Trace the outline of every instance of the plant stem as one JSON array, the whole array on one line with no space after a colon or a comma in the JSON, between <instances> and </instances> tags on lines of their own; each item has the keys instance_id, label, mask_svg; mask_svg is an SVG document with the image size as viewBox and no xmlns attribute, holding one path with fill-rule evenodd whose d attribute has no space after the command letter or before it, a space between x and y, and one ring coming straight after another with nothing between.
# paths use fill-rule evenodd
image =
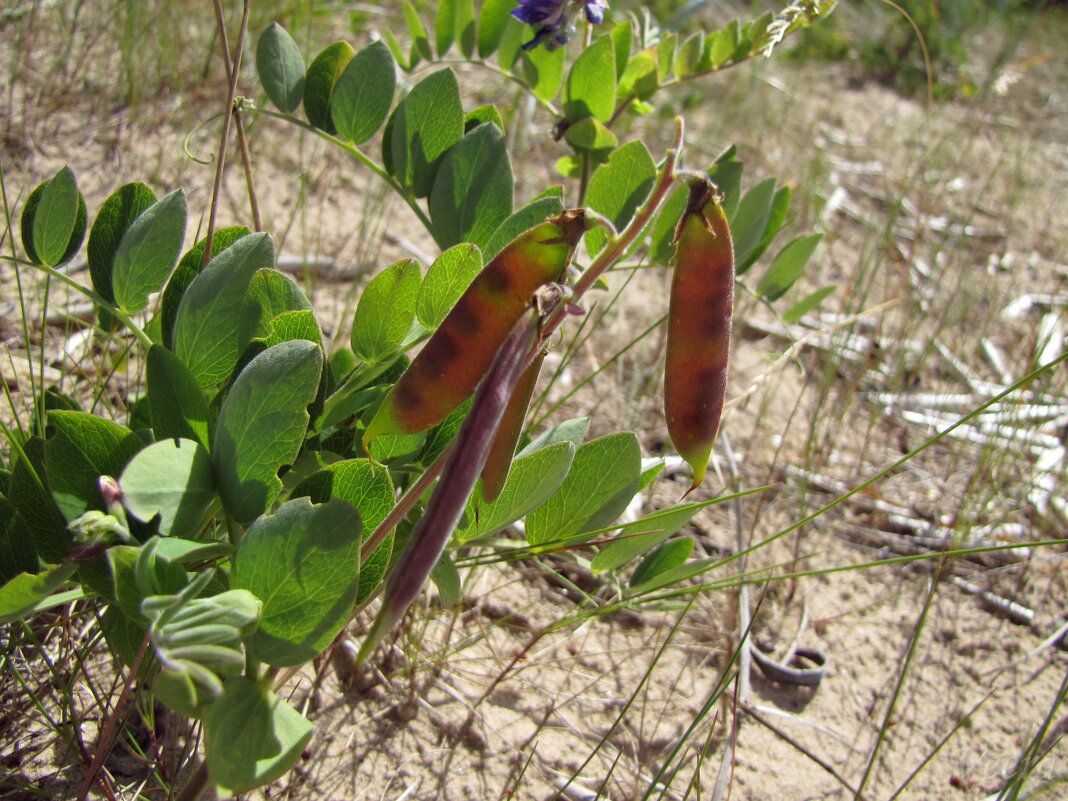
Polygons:
<instances>
[{"instance_id":1,"label":"plant stem","mask_svg":"<svg viewBox=\"0 0 1068 801\"><path fill-rule=\"evenodd\" d=\"M245 35L252 0L244 0L242 18L236 46L236 52L230 72L227 98L216 165L206 238L206 245L202 264L206 265L210 262L212 253L212 239L214 233L226 153L233 113L233 107ZM220 41L225 53L228 49L224 18L220 0L213 0L217 26L220 36ZM225 59L229 61L228 54Z\"/></svg>"}]
</instances>

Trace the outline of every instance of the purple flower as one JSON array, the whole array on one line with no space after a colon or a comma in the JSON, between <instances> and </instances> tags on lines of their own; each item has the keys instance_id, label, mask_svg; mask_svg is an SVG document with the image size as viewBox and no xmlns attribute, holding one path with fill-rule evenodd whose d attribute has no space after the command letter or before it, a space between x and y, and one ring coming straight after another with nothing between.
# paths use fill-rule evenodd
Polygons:
<instances>
[{"instance_id":1,"label":"purple flower","mask_svg":"<svg viewBox=\"0 0 1068 801\"><path fill-rule=\"evenodd\" d=\"M518 0L520 6L511 12L515 18L536 28L535 37L523 45L523 50L531 50L544 42L547 49L552 50L567 43L574 32L573 19L580 9L584 11L586 19L590 24L600 24L603 20L608 0Z\"/></svg>"}]
</instances>

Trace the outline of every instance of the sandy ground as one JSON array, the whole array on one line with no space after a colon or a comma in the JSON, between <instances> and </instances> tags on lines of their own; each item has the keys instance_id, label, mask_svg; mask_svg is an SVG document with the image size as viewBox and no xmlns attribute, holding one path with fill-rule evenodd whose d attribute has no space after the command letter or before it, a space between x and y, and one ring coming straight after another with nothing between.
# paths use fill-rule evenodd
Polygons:
<instances>
[{"instance_id":1,"label":"sandy ground","mask_svg":"<svg viewBox=\"0 0 1068 801\"><path fill-rule=\"evenodd\" d=\"M1063 497L1063 461L1048 469L1002 443L939 443L838 508L750 555L749 569L842 571L749 585L753 639L782 656L792 644L818 649L827 659L827 675L817 688L778 685L753 668L747 693L733 679L717 701L738 621L735 589L704 592L689 605L645 605L553 632L545 628L577 610L576 598L547 565L532 563L472 570L458 608L441 609L432 591L367 672L353 672L347 644L288 682L283 692L316 723L316 736L295 772L256 796L340 799L549 799L574 775L565 798L711 798L720 772L732 799L889 799L916 772L898 798L978 800L997 791L1048 714L1050 752L1034 772L1034 784L1055 783L1046 798L1062 797L1068 776L1065 709L1050 710L1068 667L1065 651L1050 640L1068 613L1064 547L1022 548L1007 557L871 566L905 549L931 550L876 501L904 508L911 520L947 527L958 544L1063 538L1065 520L1034 502L1042 474L1054 477L1052 497ZM1012 319L1001 310L1026 292L1068 292L1068 152L1065 148L1068 96L1039 70L1021 74L1018 93L983 106L947 105L932 111L877 86L852 86L833 68L810 67L795 74L757 72L744 96L721 96L751 128L743 131L724 114L690 125L695 161L736 140L752 178L771 174L803 186L793 230L828 234L804 286L840 285L825 311L861 318L837 329L832 315L786 331L750 296L740 297L729 411L723 428L736 454L739 487L774 486L739 503L709 507L690 526L697 556L725 557L738 551L736 525L750 544L766 540L834 498L789 470L801 467L852 487L893 463L935 430L875 400L876 392L988 395L1002 380L976 343L986 338L1005 354L1016 379L1041 349L1042 308ZM402 206L362 173L310 138L279 143L284 127L259 120L250 129L264 223L288 257L333 264L307 286L328 336L344 341L361 273L433 246ZM9 203L66 162L74 168L91 210L124 180L145 179L158 190L184 185L194 215L208 206L212 169L182 156L182 138L204 115L203 97L161 97L132 118L128 111L80 104L10 127L2 154ZM654 336L639 344L558 414L593 414L593 435L626 425L639 431L648 456L656 455L665 436L655 391L662 340ZM642 271L556 391L612 357L622 337L658 314L667 279L660 271ZM17 404L28 399L11 268L3 264L3 371ZM6 765L60 797L82 768L56 745L32 761ZM43 332L57 380L95 363L99 356L64 322ZM230 169L219 216L227 223L248 222L242 176ZM680 476L658 480L645 500L646 512L675 502L687 484ZM703 498L733 482L721 449ZM1031 389L1068 403L1063 371ZM1007 600L1034 612L1029 623L1012 622L996 604ZM726 582L739 568L733 561L702 578ZM211 153L215 132L191 140L193 153ZM954 577L994 593L994 604L961 588ZM531 148L551 152L547 131L534 128ZM358 643L363 618L352 625L350 643ZM612 588L594 581L585 590L609 594ZM781 142L766 137L788 120ZM135 788L143 772L119 779Z\"/></svg>"}]
</instances>

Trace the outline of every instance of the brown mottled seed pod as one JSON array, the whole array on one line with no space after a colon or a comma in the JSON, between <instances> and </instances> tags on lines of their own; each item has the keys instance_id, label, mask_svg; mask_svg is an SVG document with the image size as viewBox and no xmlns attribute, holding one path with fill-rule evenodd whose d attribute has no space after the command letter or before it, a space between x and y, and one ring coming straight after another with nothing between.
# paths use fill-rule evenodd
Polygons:
<instances>
[{"instance_id":1,"label":"brown mottled seed pod","mask_svg":"<svg viewBox=\"0 0 1068 801\"><path fill-rule=\"evenodd\" d=\"M357 660L358 665L364 662L387 631L398 622L418 594L445 547L462 514L468 499L483 468L502 417L524 369L527 357L538 338L541 316L528 302L527 311L513 326L495 355L488 373L475 394L471 410L461 426L454 445L446 459L441 478L431 495L424 514L413 529L406 547L386 581L382 607L361 647Z\"/></svg>"},{"instance_id":2,"label":"brown mottled seed pod","mask_svg":"<svg viewBox=\"0 0 1068 801\"><path fill-rule=\"evenodd\" d=\"M693 467L694 477L690 492L702 482L719 425L725 396L731 338L734 292L734 254L729 227L715 185L706 179L691 183L689 202L676 231L676 263L671 289L665 369L665 410L668 433L677 451Z\"/></svg>"},{"instance_id":3,"label":"brown mottled seed pod","mask_svg":"<svg viewBox=\"0 0 1068 801\"><path fill-rule=\"evenodd\" d=\"M384 433L417 433L439 423L471 396L511 328L529 306L532 297L541 286L561 280L571 261L575 247L588 227L582 210L568 209L522 234L511 243L480 272L389 393L366 430L364 443Z\"/></svg>"}]
</instances>

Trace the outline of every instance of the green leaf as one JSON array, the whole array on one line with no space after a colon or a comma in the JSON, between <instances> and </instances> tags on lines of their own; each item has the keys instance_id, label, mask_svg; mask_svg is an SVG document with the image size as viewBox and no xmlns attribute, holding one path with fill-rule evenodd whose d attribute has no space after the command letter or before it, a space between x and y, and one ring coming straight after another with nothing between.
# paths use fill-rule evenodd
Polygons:
<instances>
[{"instance_id":1,"label":"green leaf","mask_svg":"<svg viewBox=\"0 0 1068 801\"><path fill-rule=\"evenodd\" d=\"M176 355L186 363L200 386L210 386L228 378L235 367L240 354L248 343L248 329L246 297L252 278L258 269L273 267L274 255L272 243L268 234L258 233L243 237L217 255L192 282L183 294L175 320L174 341Z\"/></svg>"},{"instance_id":2,"label":"green leaf","mask_svg":"<svg viewBox=\"0 0 1068 801\"><path fill-rule=\"evenodd\" d=\"M610 155L608 162L597 168L590 181L585 204L609 219L619 231L629 223L638 207L645 201L656 179L656 166L647 148L639 139L622 146ZM586 235L587 251L592 255L597 254L607 241L608 235L602 228L594 227Z\"/></svg>"},{"instance_id":3,"label":"green leaf","mask_svg":"<svg viewBox=\"0 0 1068 801\"><path fill-rule=\"evenodd\" d=\"M429 574L438 589L440 605L445 608L454 607L461 599L461 579L456 567L449 555L448 551L443 551Z\"/></svg>"},{"instance_id":4,"label":"green leaf","mask_svg":"<svg viewBox=\"0 0 1068 801\"><path fill-rule=\"evenodd\" d=\"M307 69L304 86L304 110L309 122L314 126L330 134L336 133L331 114L331 106L334 89L341 75L356 53L348 42L339 41L332 44L319 53Z\"/></svg>"},{"instance_id":5,"label":"green leaf","mask_svg":"<svg viewBox=\"0 0 1068 801\"><path fill-rule=\"evenodd\" d=\"M262 352L241 371L223 403L215 432L212 454L219 493L227 510L239 523L248 524L267 509L283 486L277 474L281 467L292 463L298 454L309 419L306 407L314 400L317 393L323 360L320 348L312 342L296 340L279 344Z\"/></svg>"},{"instance_id":6,"label":"green leaf","mask_svg":"<svg viewBox=\"0 0 1068 801\"><path fill-rule=\"evenodd\" d=\"M162 289L179 258L185 234L186 220L186 204L184 192L178 189L164 197L140 214L130 225L115 254L112 275L112 283L116 306L132 314L146 307L149 295Z\"/></svg>"},{"instance_id":7,"label":"green leaf","mask_svg":"<svg viewBox=\"0 0 1068 801\"><path fill-rule=\"evenodd\" d=\"M263 602L259 625L248 642L254 657L276 667L296 666L312 659L326 647L348 619L358 592L361 533L360 516L350 502L335 498L316 506L305 497L283 503L274 514L262 516L246 531L235 553L230 579L232 589L246 589Z\"/></svg>"},{"instance_id":8,"label":"green leaf","mask_svg":"<svg viewBox=\"0 0 1068 801\"><path fill-rule=\"evenodd\" d=\"M618 569L665 540L690 521L707 503L698 503L662 510L620 527L616 537L603 548L592 560L591 569L595 573Z\"/></svg>"},{"instance_id":9,"label":"green leaf","mask_svg":"<svg viewBox=\"0 0 1068 801\"><path fill-rule=\"evenodd\" d=\"M409 0L404 0L402 7L406 23L413 41L413 57L411 63L413 67L416 61L415 54L417 53L422 59L430 61L433 57L429 42L429 38L415 8Z\"/></svg>"},{"instance_id":10,"label":"green leaf","mask_svg":"<svg viewBox=\"0 0 1068 801\"><path fill-rule=\"evenodd\" d=\"M526 519L526 535L528 543L535 545L567 539L586 531L602 527L613 521L628 505L638 485L641 471L641 455L637 437L628 431L592 440L578 449L572 467L560 488Z\"/></svg>"},{"instance_id":11,"label":"green leaf","mask_svg":"<svg viewBox=\"0 0 1068 801\"><path fill-rule=\"evenodd\" d=\"M77 231L77 223L80 194L77 188L75 176L69 167L64 166L50 179L37 187L27 200L23 215L22 232L24 249L31 260L49 266L55 266L63 261ZM78 238L76 247L80 246L84 231L84 216L81 234Z\"/></svg>"},{"instance_id":12,"label":"green leaf","mask_svg":"<svg viewBox=\"0 0 1068 801\"><path fill-rule=\"evenodd\" d=\"M810 294L789 308L783 315L783 321L787 323L796 323L805 315L817 308L821 303L837 289L837 285L829 285L821 288Z\"/></svg>"},{"instance_id":13,"label":"green leaf","mask_svg":"<svg viewBox=\"0 0 1068 801\"><path fill-rule=\"evenodd\" d=\"M493 53L499 46L509 20L513 19L510 12L515 6L514 0L484 0L479 15L477 40L479 57L484 60Z\"/></svg>"},{"instance_id":14,"label":"green leaf","mask_svg":"<svg viewBox=\"0 0 1068 801\"><path fill-rule=\"evenodd\" d=\"M808 262L823 236L819 233L796 238L786 245L777 255L768 269L758 282L756 292L770 301L775 301L785 293L803 273Z\"/></svg>"},{"instance_id":15,"label":"green leaf","mask_svg":"<svg viewBox=\"0 0 1068 801\"><path fill-rule=\"evenodd\" d=\"M662 36L656 46L657 51L658 79L660 83L667 81L674 61L677 43L677 36L674 32Z\"/></svg>"},{"instance_id":16,"label":"green leaf","mask_svg":"<svg viewBox=\"0 0 1068 801\"><path fill-rule=\"evenodd\" d=\"M651 229L649 259L653 264L667 265L674 256L674 238L678 223L686 208L690 190L685 186L678 186L669 196L667 200L663 203Z\"/></svg>"},{"instance_id":17,"label":"green leaf","mask_svg":"<svg viewBox=\"0 0 1068 801\"><path fill-rule=\"evenodd\" d=\"M631 25L630 21L626 20L614 26L609 33L613 43L615 58L617 80L621 78L629 62L630 56L630 48L632 37Z\"/></svg>"},{"instance_id":18,"label":"green leaf","mask_svg":"<svg viewBox=\"0 0 1068 801\"><path fill-rule=\"evenodd\" d=\"M740 274L745 271L742 267L751 253L756 251L767 227L775 194L775 178L770 178L761 182L747 192L742 198L735 213L730 221L735 255L736 271Z\"/></svg>"},{"instance_id":19,"label":"green leaf","mask_svg":"<svg viewBox=\"0 0 1068 801\"><path fill-rule=\"evenodd\" d=\"M552 101L559 91L564 77L565 53L563 47L551 51L543 46L530 51L520 50L520 56L523 74L535 97L547 103Z\"/></svg>"},{"instance_id":20,"label":"green leaf","mask_svg":"<svg viewBox=\"0 0 1068 801\"><path fill-rule=\"evenodd\" d=\"M439 60L444 57L454 42L458 42L460 50L465 57L470 57L474 51L476 41L474 4L472 0L442 0L438 3L435 26L435 44Z\"/></svg>"},{"instance_id":21,"label":"green leaf","mask_svg":"<svg viewBox=\"0 0 1068 801\"><path fill-rule=\"evenodd\" d=\"M35 573L39 568L37 555L34 546L32 534L28 525L8 499L0 494L0 584L7 582L20 573Z\"/></svg>"},{"instance_id":22,"label":"green leaf","mask_svg":"<svg viewBox=\"0 0 1068 801\"><path fill-rule=\"evenodd\" d=\"M75 572L77 566L72 563L66 563L37 574L20 573L0 587L0 626L30 615L46 602L53 592L65 584Z\"/></svg>"},{"instance_id":23,"label":"green leaf","mask_svg":"<svg viewBox=\"0 0 1068 801\"><path fill-rule=\"evenodd\" d=\"M435 176L428 204L435 239L441 248L447 248L462 242L471 242L483 248L496 228L512 213L514 182L510 160L501 130L496 125L484 123L478 126L447 151Z\"/></svg>"},{"instance_id":24,"label":"green leaf","mask_svg":"<svg viewBox=\"0 0 1068 801\"><path fill-rule=\"evenodd\" d=\"M67 521L71 521L91 509L106 510L104 502L99 490L98 481L102 475L118 476L129 461L145 444L139 437L125 427L88 413L68 411L52 411L48 417L48 424L52 432L45 444L45 463L51 491L59 509Z\"/></svg>"},{"instance_id":25,"label":"green leaf","mask_svg":"<svg viewBox=\"0 0 1068 801\"><path fill-rule=\"evenodd\" d=\"M735 18L725 28L716 34L713 41L711 33L705 47L710 51L711 65L713 69L719 69L732 58L737 49L740 42L740 35L739 22Z\"/></svg>"},{"instance_id":26,"label":"green leaf","mask_svg":"<svg viewBox=\"0 0 1068 801\"><path fill-rule=\"evenodd\" d=\"M500 224L488 240L485 250L485 257L487 261L491 260L519 235L563 211L563 203L559 196L544 196L535 199L515 212Z\"/></svg>"},{"instance_id":27,"label":"green leaf","mask_svg":"<svg viewBox=\"0 0 1068 801\"><path fill-rule=\"evenodd\" d=\"M160 345L153 345L148 352L146 361L147 395L153 431L158 439L177 438L193 439L206 447L210 441L209 435L210 415L206 398L186 365L171 352Z\"/></svg>"},{"instance_id":28,"label":"green leaf","mask_svg":"<svg viewBox=\"0 0 1068 801\"><path fill-rule=\"evenodd\" d=\"M385 29L382 33L385 38L385 41L397 66L404 71L408 71L412 65L407 54L404 53L399 42L393 32L389 29Z\"/></svg>"},{"instance_id":29,"label":"green leaf","mask_svg":"<svg viewBox=\"0 0 1068 801\"><path fill-rule=\"evenodd\" d=\"M479 248L472 244L459 244L445 251L434 261L420 287L416 305L416 315L420 324L429 330L436 329L483 267L483 260Z\"/></svg>"},{"instance_id":30,"label":"green leaf","mask_svg":"<svg viewBox=\"0 0 1068 801\"><path fill-rule=\"evenodd\" d=\"M87 248L87 255L93 288L103 298L109 302L114 302L115 298L112 286L112 274L116 253L132 223L148 208L156 202L156 197L150 188L141 183L129 183L112 193L100 209L90 231Z\"/></svg>"},{"instance_id":31,"label":"green leaf","mask_svg":"<svg viewBox=\"0 0 1068 801\"><path fill-rule=\"evenodd\" d=\"M704 55L705 41L704 35L700 32L693 32L682 44L675 55L674 70L676 76L681 79L691 76L698 72Z\"/></svg>"},{"instance_id":32,"label":"green leaf","mask_svg":"<svg viewBox=\"0 0 1068 801\"><path fill-rule=\"evenodd\" d=\"M340 137L359 145L371 138L389 115L393 100L396 82L396 64L388 47L383 41L376 41L361 49L348 64L334 88L331 103L332 120Z\"/></svg>"},{"instance_id":33,"label":"green leaf","mask_svg":"<svg viewBox=\"0 0 1068 801\"><path fill-rule=\"evenodd\" d=\"M268 783L288 772L298 761L313 732L313 725L264 686L244 677L237 677L226 682L223 693L209 708L203 720L206 759L212 781L230 793L241 793Z\"/></svg>"},{"instance_id":34,"label":"green leaf","mask_svg":"<svg viewBox=\"0 0 1068 801\"><path fill-rule=\"evenodd\" d=\"M465 115L464 124L464 131L465 135L482 123L491 123L497 126L499 130L503 133L505 129L504 121L495 105L487 104L472 110Z\"/></svg>"},{"instance_id":35,"label":"green leaf","mask_svg":"<svg viewBox=\"0 0 1068 801\"><path fill-rule=\"evenodd\" d=\"M398 262L375 276L363 291L354 315L351 337L351 348L357 357L368 363L376 363L396 353L411 327L416 311L416 301L420 291L422 276L420 265L413 258Z\"/></svg>"},{"instance_id":36,"label":"green leaf","mask_svg":"<svg viewBox=\"0 0 1068 801\"><path fill-rule=\"evenodd\" d=\"M563 421L540 434L518 452L517 457L526 456L555 443L567 441L572 442L577 449L582 443L587 435L591 419L587 417L581 417Z\"/></svg>"},{"instance_id":37,"label":"green leaf","mask_svg":"<svg viewBox=\"0 0 1068 801\"><path fill-rule=\"evenodd\" d=\"M147 523L159 514L159 532L161 536L187 537L197 535L205 524L207 512L216 499L210 455L200 443L187 439L167 439L150 445L134 456L124 470L119 480L124 494L124 505L137 519Z\"/></svg>"},{"instance_id":38,"label":"green leaf","mask_svg":"<svg viewBox=\"0 0 1068 801\"><path fill-rule=\"evenodd\" d=\"M747 252L739 259L736 252L736 273L741 274L747 271L765 252L778 234L786 226L791 197L791 190L787 187L783 187L776 191L772 201L764 231L756 245Z\"/></svg>"},{"instance_id":39,"label":"green leaf","mask_svg":"<svg viewBox=\"0 0 1068 801\"><path fill-rule=\"evenodd\" d=\"M395 504L394 488L387 468L382 464L366 459L352 459L335 463L310 476L295 487L292 493L293 498L308 496L313 503L324 503L331 498L339 498L351 504L358 510L363 526L362 540L366 540L386 517ZM360 566L359 587L355 603L360 604L374 593L382 579L389 562L394 538L392 532Z\"/></svg>"},{"instance_id":40,"label":"green leaf","mask_svg":"<svg viewBox=\"0 0 1068 801\"><path fill-rule=\"evenodd\" d=\"M464 116L456 77L451 69L443 69L431 74L418 83L399 105L394 113L390 135L390 149L393 172L404 188L410 191L417 197L425 197L430 193L438 166L447 151L462 138Z\"/></svg>"},{"instance_id":41,"label":"green leaf","mask_svg":"<svg viewBox=\"0 0 1068 801\"><path fill-rule=\"evenodd\" d=\"M517 60L523 52L522 45L533 36L532 29L528 26L520 22L509 14L509 18L505 25L498 48L497 56L498 64L505 73L511 72Z\"/></svg>"},{"instance_id":42,"label":"green leaf","mask_svg":"<svg viewBox=\"0 0 1068 801\"><path fill-rule=\"evenodd\" d=\"M205 266L203 259L207 244L205 238L196 243L182 258L169 280L162 296L162 312L160 316L163 345L174 350L174 327L181 301L187 288L202 271ZM251 231L246 226L234 226L217 230L212 237L212 258L216 257L242 237L249 235Z\"/></svg>"},{"instance_id":43,"label":"green leaf","mask_svg":"<svg viewBox=\"0 0 1068 801\"><path fill-rule=\"evenodd\" d=\"M733 220L740 202L742 195L741 189L744 166L741 162L730 160L720 161L706 171L710 178L716 185L724 199L722 205L728 220Z\"/></svg>"},{"instance_id":44,"label":"green leaf","mask_svg":"<svg viewBox=\"0 0 1068 801\"><path fill-rule=\"evenodd\" d=\"M507 480L500 494L494 502L486 504L475 495L468 505L467 524L456 532L455 539L461 543L495 533L538 508L563 483L577 451L576 443L568 441L559 441L513 461Z\"/></svg>"},{"instance_id":45,"label":"green leaf","mask_svg":"<svg viewBox=\"0 0 1068 801\"><path fill-rule=\"evenodd\" d=\"M292 113L300 104L304 93L305 67L300 50L288 32L276 22L271 24L261 35L257 45L256 58L256 67L259 78L269 98L279 110L285 113Z\"/></svg>"},{"instance_id":46,"label":"green leaf","mask_svg":"<svg viewBox=\"0 0 1068 801\"><path fill-rule=\"evenodd\" d=\"M577 150L595 152L609 151L618 145L618 138L598 120L592 117L586 117L568 126L565 132L565 140Z\"/></svg>"},{"instance_id":47,"label":"green leaf","mask_svg":"<svg viewBox=\"0 0 1068 801\"><path fill-rule=\"evenodd\" d=\"M242 328L239 335L240 340L245 342L268 336L271 331L273 322L281 315L288 312L311 311L311 304L304 292L292 277L273 268L260 268L253 276L249 284L242 320Z\"/></svg>"},{"instance_id":48,"label":"green leaf","mask_svg":"<svg viewBox=\"0 0 1068 801\"><path fill-rule=\"evenodd\" d=\"M269 322L267 332L263 337L255 339L255 343L261 344L266 348L288 341L297 340L304 340L311 341L322 349L323 342L320 328L313 312L309 310L294 310L280 313Z\"/></svg>"},{"instance_id":49,"label":"green leaf","mask_svg":"<svg viewBox=\"0 0 1068 801\"><path fill-rule=\"evenodd\" d=\"M629 584L632 588L649 581L685 563L693 549L693 540L687 537L666 542L646 557L637 567L631 577Z\"/></svg>"},{"instance_id":50,"label":"green leaf","mask_svg":"<svg viewBox=\"0 0 1068 801\"><path fill-rule=\"evenodd\" d=\"M575 61L567 77L564 93L563 111L568 122L575 122L585 117L592 116L607 124L613 114L616 94L616 71L614 47L611 37L602 37L584 50Z\"/></svg>"},{"instance_id":51,"label":"green leaf","mask_svg":"<svg viewBox=\"0 0 1068 801\"><path fill-rule=\"evenodd\" d=\"M22 443L21 453L17 456L12 452L13 466L7 490L7 497L30 529L36 554L46 563L59 563L71 549L72 537L66 526L66 522L49 489L45 465L45 441L38 437L32 437Z\"/></svg>"},{"instance_id":52,"label":"green leaf","mask_svg":"<svg viewBox=\"0 0 1068 801\"><path fill-rule=\"evenodd\" d=\"M651 97L657 90L659 86L659 71L658 62L659 56L655 48L647 48L631 57L620 80L617 95L621 100L632 97L645 100Z\"/></svg>"}]
</instances>

